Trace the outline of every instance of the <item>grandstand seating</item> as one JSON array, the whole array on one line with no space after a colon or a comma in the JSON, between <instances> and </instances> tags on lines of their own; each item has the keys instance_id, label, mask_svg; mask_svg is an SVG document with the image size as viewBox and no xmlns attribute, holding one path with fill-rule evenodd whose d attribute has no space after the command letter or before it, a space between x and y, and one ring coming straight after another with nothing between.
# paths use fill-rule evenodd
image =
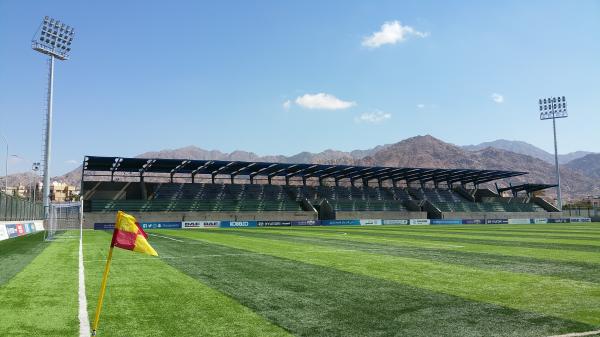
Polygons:
<instances>
[{"instance_id":1,"label":"grandstand seating","mask_svg":"<svg viewBox=\"0 0 600 337\"><path fill-rule=\"evenodd\" d=\"M103 212L119 210L130 211L219 211L242 212L246 211L261 212L286 211L302 211L302 200L306 199L315 206L326 199L335 211L408 211L403 202L410 200L428 200L443 212L543 212L544 209L525 198L486 197L480 202L473 202L466 199L458 193L448 189L432 188L401 188L397 187L315 186L251 184L173 183L145 183L146 197L138 198L141 192L131 193L122 193L128 186L123 184L107 183L107 187L115 194L111 199L109 191L100 189L99 198L91 198L91 212Z\"/></svg>"}]
</instances>

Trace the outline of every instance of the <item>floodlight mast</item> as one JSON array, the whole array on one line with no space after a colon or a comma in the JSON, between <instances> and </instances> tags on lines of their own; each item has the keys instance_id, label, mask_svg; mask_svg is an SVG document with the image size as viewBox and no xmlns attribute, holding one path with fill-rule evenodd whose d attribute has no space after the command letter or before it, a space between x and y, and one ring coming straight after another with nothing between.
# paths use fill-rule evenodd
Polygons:
<instances>
[{"instance_id":1,"label":"floodlight mast","mask_svg":"<svg viewBox=\"0 0 600 337\"><path fill-rule=\"evenodd\" d=\"M557 97L543 98L539 100L540 120L552 119L553 123L554 146L555 154L555 165L557 185L557 206L562 212L562 206L561 187L559 167L558 159L557 146L556 123L556 118L564 118L568 117L566 101L565 96L559 96Z\"/></svg>"},{"instance_id":2,"label":"floodlight mast","mask_svg":"<svg viewBox=\"0 0 600 337\"><path fill-rule=\"evenodd\" d=\"M42 22L32 41L32 49L41 53L49 56L49 68L48 81L46 121L44 142L43 167L43 189L42 196L45 220L49 218L50 194L50 175L49 170L51 159L52 122L53 90L54 64L55 58L61 60L68 60L74 33L74 29L55 19L45 16Z\"/></svg>"}]
</instances>

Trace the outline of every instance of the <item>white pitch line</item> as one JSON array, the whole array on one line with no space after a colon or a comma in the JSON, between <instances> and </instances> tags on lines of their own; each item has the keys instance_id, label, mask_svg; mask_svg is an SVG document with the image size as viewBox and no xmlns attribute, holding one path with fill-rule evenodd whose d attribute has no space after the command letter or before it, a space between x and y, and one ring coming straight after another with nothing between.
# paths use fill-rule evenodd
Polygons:
<instances>
[{"instance_id":1,"label":"white pitch line","mask_svg":"<svg viewBox=\"0 0 600 337\"><path fill-rule=\"evenodd\" d=\"M149 233L151 234L147 234L153 236L167 239L179 242L184 242L184 241L170 237Z\"/></svg>"},{"instance_id":2,"label":"white pitch line","mask_svg":"<svg viewBox=\"0 0 600 337\"><path fill-rule=\"evenodd\" d=\"M548 336L551 337L578 337L591 336L600 334L600 330L595 330L597 331L592 331L576 333L571 333L560 335Z\"/></svg>"},{"instance_id":3,"label":"white pitch line","mask_svg":"<svg viewBox=\"0 0 600 337\"><path fill-rule=\"evenodd\" d=\"M87 301L85 287L84 265L83 260L83 242L82 231L80 231L79 254L79 283L78 292L79 310L78 314L80 329L80 337L90 337L90 326L88 314L87 309Z\"/></svg>"}]
</instances>

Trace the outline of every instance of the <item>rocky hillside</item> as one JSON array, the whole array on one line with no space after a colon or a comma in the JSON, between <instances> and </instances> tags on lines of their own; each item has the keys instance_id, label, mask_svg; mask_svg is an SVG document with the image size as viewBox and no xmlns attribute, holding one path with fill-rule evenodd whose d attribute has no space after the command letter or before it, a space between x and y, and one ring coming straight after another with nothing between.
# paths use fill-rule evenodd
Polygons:
<instances>
[{"instance_id":1,"label":"rocky hillside","mask_svg":"<svg viewBox=\"0 0 600 337\"><path fill-rule=\"evenodd\" d=\"M568 163L566 166L571 169L581 173L592 178L600 179L600 154L589 154L581 158L576 159Z\"/></svg>"},{"instance_id":2,"label":"rocky hillside","mask_svg":"<svg viewBox=\"0 0 600 337\"><path fill-rule=\"evenodd\" d=\"M524 176L511 178L511 182L553 183L555 179L554 166L540 159L504 150L488 147L478 151L468 151L454 145L447 143L428 135L415 137L397 143L362 160L364 164L370 165L420 167L489 169L510 170L528 172L530 173ZM563 165L561 169L562 189L565 198L575 198L588 195L594 191L598 192L600 187L598 182L594 179ZM550 190L548 195L553 195Z\"/></svg>"},{"instance_id":3,"label":"rocky hillside","mask_svg":"<svg viewBox=\"0 0 600 337\"><path fill-rule=\"evenodd\" d=\"M528 143L521 141L516 141L501 139L489 142L485 142L477 145L472 145L462 146L463 149L471 151L478 151L489 147L526 155L543 160L554 165L554 154L546 151ZM559 154L558 159L560 164L565 164L572 160L580 158L592 152L584 151L577 151L565 154Z\"/></svg>"},{"instance_id":4,"label":"rocky hillside","mask_svg":"<svg viewBox=\"0 0 600 337\"><path fill-rule=\"evenodd\" d=\"M392 144L369 150L347 152L332 150L327 150L320 153L303 152L289 157L280 155L266 156L259 156L252 152L240 151L225 153L218 151L209 151L193 146L178 149L144 153L137 157L150 158L164 158L217 160L269 161L274 162L335 164L371 165L386 166L412 167L453 168L495 169L531 172L525 176L513 178L513 182L528 182L551 183L555 181L554 166L546 161L531 156L491 147L470 151L455 145L444 142L431 136L427 135L414 137ZM564 197L569 199L600 193L599 181L600 171L586 171L572 165L566 165L561 168L561 173ZM74 184L79 184L81 167L57 179ZM587 155L592 156L600 162L600 155ZM591 167L588 163L582 166Z\"/></svg>"}]
</instances>

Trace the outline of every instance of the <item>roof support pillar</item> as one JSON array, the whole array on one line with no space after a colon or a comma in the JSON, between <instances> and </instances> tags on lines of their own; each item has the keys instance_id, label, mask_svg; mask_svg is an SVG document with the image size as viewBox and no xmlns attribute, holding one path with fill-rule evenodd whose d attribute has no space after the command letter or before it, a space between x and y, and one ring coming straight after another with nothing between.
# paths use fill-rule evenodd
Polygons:
<instances>
[{"instance_id":1,"label":"roof support pillar","mask_svg":"<svg viewBox=\"0 0 600 337\"><path fill-rule=\"evenodd\" d=\"M362 180L363 186L367 187L369 186L368 183L369 180L366 178L362 178Z\"/></svg>"},{"instance_id":2,"label":"roof support pillar","mask_svg":"<svg viewBox=\"0 0 600 337\"><path fill-rule=\"evenodd\" d=\"M304 176L302 176L302 182L305 187L307 183L307 178Z\"/></svg>"},{"instance_id":3,"label":"roof support pillar","mask_svg":"<svg viewBox=\"0 0 600 337\"><path fill-rule=\"evenodd\" d=\"M272 178L269 174L269 176L267 176L268 184L271 185L272 183Z\"/></svg>"},{"instance_id":4,"label":"roof support pillar","mask_svg":"<svg viewBox=\"0 0 600 337\"><path fill-rule=\"evenodd\" d=\"M212 184L215 184L215 180L216 174L212 173L214 174L211 174L211 178Z\"/></svg>"},{"instance_id":5,"label":"roof support pillar","mask_svg":"<svg viewBox=\"0 0 600 337\"><path fill-rule=\"evenodd\" d=\"M235 179L235 175L233 174L229 176L231 177L230 178L231 184L234 184Z\"/></svg>"},{"instance_id":6,"label":"roof support pillar","mask_svg":"<svg viewBox=\"0 0 600 337\"><path fill-rule=\"evenodd\" d=\"M289 176L285 176L285 183L286 185L290 185L290 178Z\"/></svg>"},{"instance_id":7,"label":"roof support pillar","mask_svg":"<svg viewBox=\"0 0 600 337\"><path fill-rule=\"evenodd\" d=\"M338 187L339 185L339 179L337 178L335 178L335 186Z\"/></svg>"}]
</instances>

